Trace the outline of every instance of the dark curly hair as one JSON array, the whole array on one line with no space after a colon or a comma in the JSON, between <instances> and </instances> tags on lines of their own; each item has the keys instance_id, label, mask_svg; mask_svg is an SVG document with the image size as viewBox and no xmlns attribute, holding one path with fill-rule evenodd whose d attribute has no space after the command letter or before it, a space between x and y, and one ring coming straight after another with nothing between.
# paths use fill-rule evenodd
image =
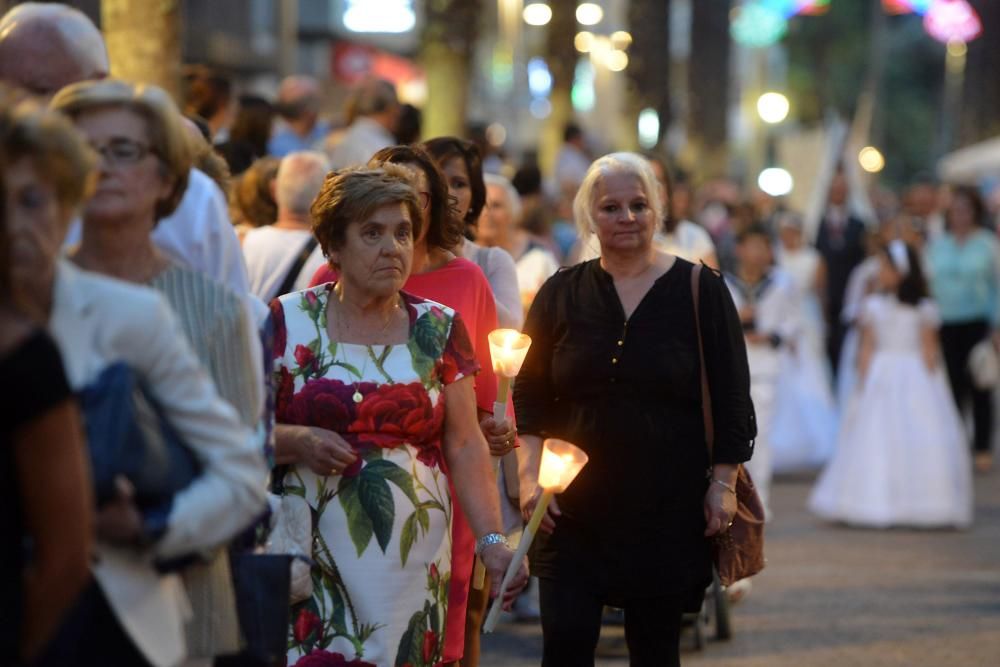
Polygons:
<instances>
[{"instance_id":1,"label":"dark curly hair","mask_svg":"<svg viewBox=\"0 0 1000 667\"><path fill-rule=\"evenodd\" d=\"M463 222L466 224L475 225L486 202L486 189L483 177L483 171L481 154L477 146L471 142L455 137L448 137L434 138L424 142L423 146L441 167L452 158L461 158L465 165L469 176L469 182L472 196L469 209Z\"/></svg>"},{"instance_id":2,"label":"dark curly hair","mask_svg":"<svg viewBox=\"0 0 1000 667\"><path fill-rule=\"evenodd\" d=\"M438 165L427 151L416 145L387 147L375 153L368 163L369 168L376 168L388 163L400 165L415 165L423 171L427 179L429 191L429 216L426 240L428 246L450 251L462 242L464 225L454 214L446 180Z\"/></svg>"}]
</instances>

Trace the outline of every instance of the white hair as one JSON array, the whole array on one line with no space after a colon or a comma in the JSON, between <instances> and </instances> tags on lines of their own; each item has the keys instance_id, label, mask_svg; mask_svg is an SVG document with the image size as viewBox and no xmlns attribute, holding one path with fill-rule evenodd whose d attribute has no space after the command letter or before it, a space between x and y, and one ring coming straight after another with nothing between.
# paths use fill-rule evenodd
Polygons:
<instances>
[{"instance_id":1,"label":"white hair","mask_svg":"<svg viewBox=\"0 0 1000 667\"><path fill-rule=\"evenodd\" d=\"M574 219L581 237L584 240L594 233L596 226L592 210L597 194L597 187L603 178L615 174L627 174L637 178L647 198L655 220L663 220L663 198L660 193L660 185L650 164L646 158L638 154L629 152L617 152L603 156L592 163L582 181L573 203Z\"/></svg>"},{"instance_id":2,"label":"white hair","mask_svg":"<svg viewBox=\"0 0 1000 667\"><path fill-rule=\"evenodd\" d=\"M484 173L483 178L484 182L487 187L492 186L497 187L503 190L505 194L513 223L517 227L521 222L523 208L520 196L509 180L503 176L491 173Z\"/></svg>"},{"instance_id":3,"label":"white hair","mask_svg":"<svg viewBox=\"0 0 1000 667\"><path fill-rule=\"evenodd\" d=\"M300 151L288 154L280 162L275 181L275 200L279 209L298 214L308 214L313 201L320 191L330 168L329 162L324 154L314 151Z\"/></svg>"}]
</instances>

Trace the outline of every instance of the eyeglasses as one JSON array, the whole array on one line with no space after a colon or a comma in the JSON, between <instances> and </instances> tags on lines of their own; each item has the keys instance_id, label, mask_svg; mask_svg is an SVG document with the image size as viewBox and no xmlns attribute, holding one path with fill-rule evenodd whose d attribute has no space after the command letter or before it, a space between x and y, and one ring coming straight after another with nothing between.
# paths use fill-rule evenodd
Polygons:
<instances>
[{"instance_id":1,"label":"eyeglasses","mask_svg":"<svg viewBox=\"0 0 1000 667\"><path fill-rule=\"evenodd\" d=\"M119 166L136 164L149 154L156 152L149 146L126 138L114 138L101 147L92 144L92 148L110 164L114 166Z\"/></svg>"}]
</instances>

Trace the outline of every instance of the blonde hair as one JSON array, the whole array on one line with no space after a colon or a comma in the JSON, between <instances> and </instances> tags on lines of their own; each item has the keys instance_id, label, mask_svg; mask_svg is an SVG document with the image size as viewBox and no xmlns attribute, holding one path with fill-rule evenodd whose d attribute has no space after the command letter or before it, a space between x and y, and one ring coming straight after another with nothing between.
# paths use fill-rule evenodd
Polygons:
<instances>
[{"instance_id":1,"label":"blonde hair","mask_svg":"<svg viewBox=\"0 0 1000 667\"><path fill-rule=\"evenodd\" d=\"M163 175L174 183L169 195L155 204L155 219L159 220L173 213L179 204L187 187L188 177L193 161L192 148L179 111L172 99L163 89L153 85L128 83L120 80L108 79L99 81L85 81L68 86L55 95L51 103L51 108L64 113L73 119L88 111L104 108L123 108L133 112L145 119L151 152L158 158L163 169Z\"/></svg>"},{"instance_id":2,"label":"blonde hair","mask_svg":"<svg viewBox=\"0 0 1000 667\"><path fill-rule=\"evenodd\" d=\"M326 256L343 247L346 241L346 230L352 222L365 222L379 207L402 202L407 208L413 228L413 238L419 238L422 225L422 215L416 192L412 184L413 173L410 169L386 162L380 168L353 168L330 173L326 178L320 191L311 207L312 230Z\"/></svg>"},{"instance_id":3,"label":"blonde hair","mask_svg":"<svg viewBox=\"0 0 1000 667\"><path fill-rule=\"evenodd\" d=\"M617 152L603 156L592 163L582 181L573 202L574 219L581 237L585 239L594 233L596 225L592 210L597 194L597 187L603 178L616 174L626 174L637 178L647 198L655 220L659 221L663 219L663 202L660 193L660 185L652 168L647 159L639 154L628 152Z\"/></svg>"}]
</instances>

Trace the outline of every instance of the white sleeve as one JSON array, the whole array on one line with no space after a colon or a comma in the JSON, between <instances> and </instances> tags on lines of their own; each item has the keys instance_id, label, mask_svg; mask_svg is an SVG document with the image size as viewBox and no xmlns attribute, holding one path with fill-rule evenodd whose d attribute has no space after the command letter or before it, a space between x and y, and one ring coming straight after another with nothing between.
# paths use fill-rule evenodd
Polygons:
<instances>
[{"instance_id":1,"label":"white sleeve","mask_svg":"<svg viewBox=\"0 0 1000 667\"><path fill-rule=\"evenodd\" d=\"M495 297L498 322L501 327L520 330L524 321L524 314L521 299L516 267L513 258L504 250L500 248L487 248L486 276Z\"/></svg>"},{"instance_id":2,"label":"white sleeve","mask_svg":"<svg viewBox=\"0 0 1000 667\"><path fill-rule=\"evenodd\" d=\"M169 307L161 298L145 313L135 313L117 342L126 357L142 375L153 397L185 443L192 449L202 466L202 472L193 483L176 495L168 518L166 531L155 547L156 557L167 559L220 545L244 529L264 507L267 470L255 435L241 424L233 408L221 398L192 350Z\"/></svg>"},{"instance_id":3,"label":"white sleeve","mask_svg":"<svg viewBox=\"0 0 1000 667\"><path fill-rule=\"evenodd\" d=\"M869 326L873 325L879 309L882 296L875 294L864 298L860 301L857 310L857 324L864 326Z\"/></svg>"},{"instance_id":4,"label":"white sleeve","mask_svg":"<svg viewBox=\"0 0 1000 667\"><path fill-rule=\"evenodd\" d=\"M224 194L214 182L209 182L207 186L210 192L203 213L206 217L207 243L205 251L206 266L203 270L241 296L249 292L249 280L239 240L230 218Z\"/></svg>"},{"instance_id":5,"label":"white sleeve","mask_svg":"<svg viewBox=\"0 0 1000 667\"><path fill-rule=\"evenodd\" d=\"M941 320L939 310L936 304L930 299L923 299L918 306L918 311L920 319L923 324L932 328L937 329L941 326Z\"/></svg>"},{"instance_id":6,"label":"white sleeve","mask_svg":"<svg viewBox=\"0 0 1000 667\"><path fill-rule=\"evenodd\" d=\"M692 223L693 239L692 248L692 252L698 261L704 260L709 256L715 254L716 249L709 232L699 225Z\"/></svg>"},{"instance_id":7,"label":"white sleeve","mask_svg":"<svg viewBox=\"0 0 1000 667\"><path fill-rule=\"evenodd\" d=\"M198 169L192 169L189 175L188 187L176 211L159 222L153 232L152 237L157 246L173 258L193 270L206 274L242 296L249 292L249 283L239 239L229 217L225 196L212 179Z\"/></svg>"}]
</instances>

